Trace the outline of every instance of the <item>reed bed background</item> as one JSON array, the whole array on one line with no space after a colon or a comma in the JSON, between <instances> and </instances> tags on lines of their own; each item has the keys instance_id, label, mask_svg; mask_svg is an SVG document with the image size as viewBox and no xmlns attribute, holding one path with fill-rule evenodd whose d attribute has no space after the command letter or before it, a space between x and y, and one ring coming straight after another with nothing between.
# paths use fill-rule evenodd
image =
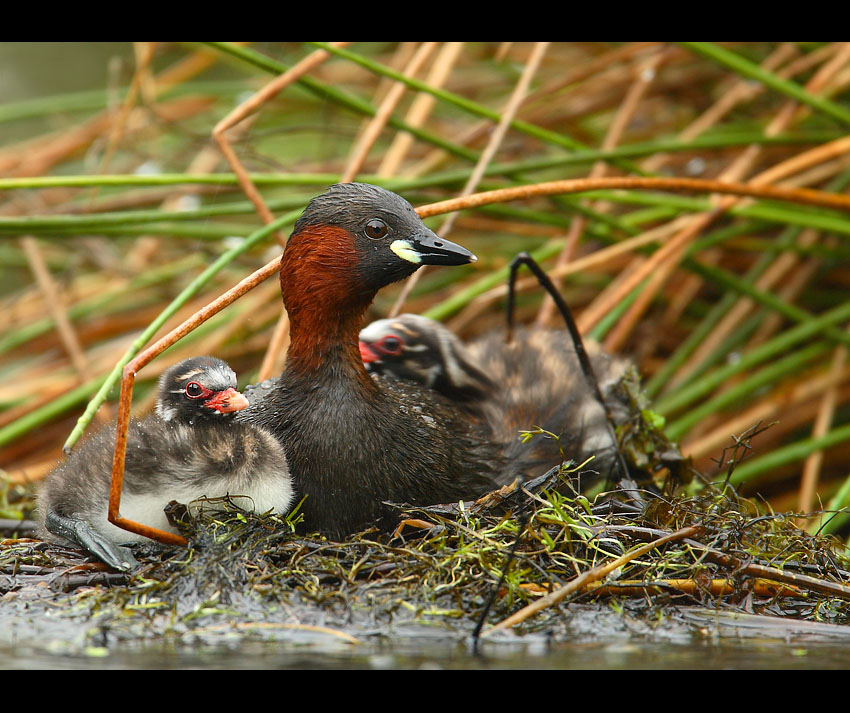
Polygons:
<instances>
[{"instance_id":1,"label":"reed bed background","mask_svg":"<svg viewBox=\"0 0 850 713\"><path fill-rule=\"evenodd\" d=\"M417 206L484 191L572 178L669 177L845 193L850 182L850 43L134 43L101 88L0 104L0 466L9 488L0 518L26 515L33 486L54 466L84 412L96 427L114 417L116 366L273 258L307 200L333 181L356 180L378 183L401 193ZM528 250L557 278L583 332L636 361L668 433L707 477L724 476L723 450L755 427L747 457L732 473L733 484L777 511L836 511L850 499L850 333L849 214L794 202L677 191L607 189L491 204L430 219L437 232L471 248L480 260L469 268L422 271L421 280L382 291L371 310L376 319L398 308L439 318L465 337L503 326L506 266L517 251ZM232 363L243 385L281 370L286 346L277 279L270 279L183 339L139 373L134 404L138 413L151 407L151 385L168 365L192 355L211 353ZM271 81L277 81L226 134L258 193L248 195L211 134L218 123ZM560 325L533 279L522 277L520 311L523 321ZM842 516L801 520L804 528L844 534ZM55 72L74 71L71 60L55 63Z\"/></svg>"}]
</instances>

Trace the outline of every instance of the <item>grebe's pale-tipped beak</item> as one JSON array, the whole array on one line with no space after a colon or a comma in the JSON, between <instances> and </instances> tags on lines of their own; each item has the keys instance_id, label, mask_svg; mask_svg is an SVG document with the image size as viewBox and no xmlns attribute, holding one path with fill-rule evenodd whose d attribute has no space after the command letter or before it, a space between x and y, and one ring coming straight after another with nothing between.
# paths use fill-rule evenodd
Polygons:
<instances>
[{"instance_id":1,"label":"grebe's pale-tipped beak","mask_svg":"<svg viewBox=\"0 0 850 713\"><path fill-rule=\"evenodd\" d=\"M438 265L451 266L467 264L476 261L477 257L465 248L457 244L442 238L426 228L410 238L402 240L396 240L389 247L398 257L418 265Z\"/></svg>"}]
</instances>

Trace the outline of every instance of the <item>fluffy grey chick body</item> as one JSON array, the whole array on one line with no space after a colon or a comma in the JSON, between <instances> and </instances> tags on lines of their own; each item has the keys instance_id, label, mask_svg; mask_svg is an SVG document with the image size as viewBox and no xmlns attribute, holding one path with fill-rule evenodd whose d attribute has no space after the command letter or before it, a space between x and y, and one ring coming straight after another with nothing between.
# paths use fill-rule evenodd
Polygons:
<instances>
[{"instance_id":1,"label":"fluffy grey chick body","mask_svg":"<svg viewBox=\"0 0 850 713\"><path fill-rule=\"evenodd\" d=\"M245 510L285 514L292 504L294 493L283 449L276 439L262 428L233 420L234 415L249 403L236 389L236 375L225 362L211 357L199 357L183 361L167 370L160 378L155 413L130 423L120 512L123 517L167 531L174 531L163 510L173 500L198 508L197 499L230 497ZM109 523L107 516L115 436L115 425L99 430L49 474L41 490L38 509L45 539L80 545L116 568L128 569L136 563L130 552L119 546L147 539Z\"/></svg>"},{"instance_id":2,"label":"fluffy grey chick body","mask_svg":"<svg viewBox=\"0 0 850 713\"><path fill-rule=\"evenodd\" d=\"M465 344L441 323L418 315L404 314L397 317L374 321L360 332L360 351L368 370L385 376L417 381L457 401L472 405L482 410L491 426L495 439L506 444L506 458L520 463L520 470L529 477L559 463L563 447L565 457L579 463L595 456L591 467L606 475L613 464L616 450L605 412L583 375L571 337L565 330L518 329L510 342L506 342L504 333L491 333ZM585 345L601 392L616 424L627 417L627 403L618 388L629 366L628 360L608 356L595 342L588 341ZM538 436L527 443L520 442L518 432L536 426L558 436L559 442Z\"/></svg>"}]
</instances>

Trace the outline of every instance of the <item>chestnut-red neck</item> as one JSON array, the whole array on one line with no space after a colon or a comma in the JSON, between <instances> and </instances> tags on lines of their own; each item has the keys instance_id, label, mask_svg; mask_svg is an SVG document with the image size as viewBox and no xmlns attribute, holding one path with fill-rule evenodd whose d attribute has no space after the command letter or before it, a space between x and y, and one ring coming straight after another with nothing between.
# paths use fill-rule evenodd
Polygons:
<instances>
[{"instance_id":1,"label":"chestnut-red neck","mask_svg":"<svg viewBox=\"0 0 850 713\"><path fill-rule=\"evenodd\" d=\"M280 277L283 300L290 319L290 344L287 356L287 368L306 374L326 368L337 368L341 365L353 371L363 380L372 383L360 359L358 337L365 312L374 297L376 290L368 286L355 268L359 261L352 235L342 228L325 226L308 226L290 237L282 258Z\"/></svg>"}]
</instances>

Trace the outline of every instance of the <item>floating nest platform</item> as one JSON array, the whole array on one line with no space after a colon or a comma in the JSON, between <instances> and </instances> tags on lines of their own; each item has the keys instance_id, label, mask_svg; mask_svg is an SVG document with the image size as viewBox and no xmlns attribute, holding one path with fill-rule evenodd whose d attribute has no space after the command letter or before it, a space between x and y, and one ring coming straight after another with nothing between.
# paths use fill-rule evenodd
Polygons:
<instances>
[{"instance_id":1,"label":"floating nest platform","mask_svg":"<svg viewBox=\"0 0 850 713\"><path fill-rule=\"evenodd\" d=\"M699 636L716 632L721 621L728 632L754 627L762 634L786 640L790 634L850 637L850 561L834 538L807 535L789 515L767 514L753 502L739 497L729 485L701 485L700 494L656 492L641 505L602 495L593 502L569 487L577 472L557 469L522 486L506 487L474 502L427 508L399 508L400 527L393 535L369 529L342 542L298 533L298 512L286 518L246 513L234 505L185 521L186 510L175 504L171 511L191 540L188 548L136 546L141 567L130 575L115 573L76 550L29 538L5 539L0 547L0 628L17 641L32 636L65 639L65 646L109 650L113 644L163 639L192 644L254 639L298 642L335 641L353 646L402 631L458 638L468 642L507 641L542 633L549 642L606 635L613 611L640 625L641 638L683 624ZM609 624L586 628L588 606L604 615ZM574 613L585 612L574 625Z\"/></svg>"}]
</instances>

